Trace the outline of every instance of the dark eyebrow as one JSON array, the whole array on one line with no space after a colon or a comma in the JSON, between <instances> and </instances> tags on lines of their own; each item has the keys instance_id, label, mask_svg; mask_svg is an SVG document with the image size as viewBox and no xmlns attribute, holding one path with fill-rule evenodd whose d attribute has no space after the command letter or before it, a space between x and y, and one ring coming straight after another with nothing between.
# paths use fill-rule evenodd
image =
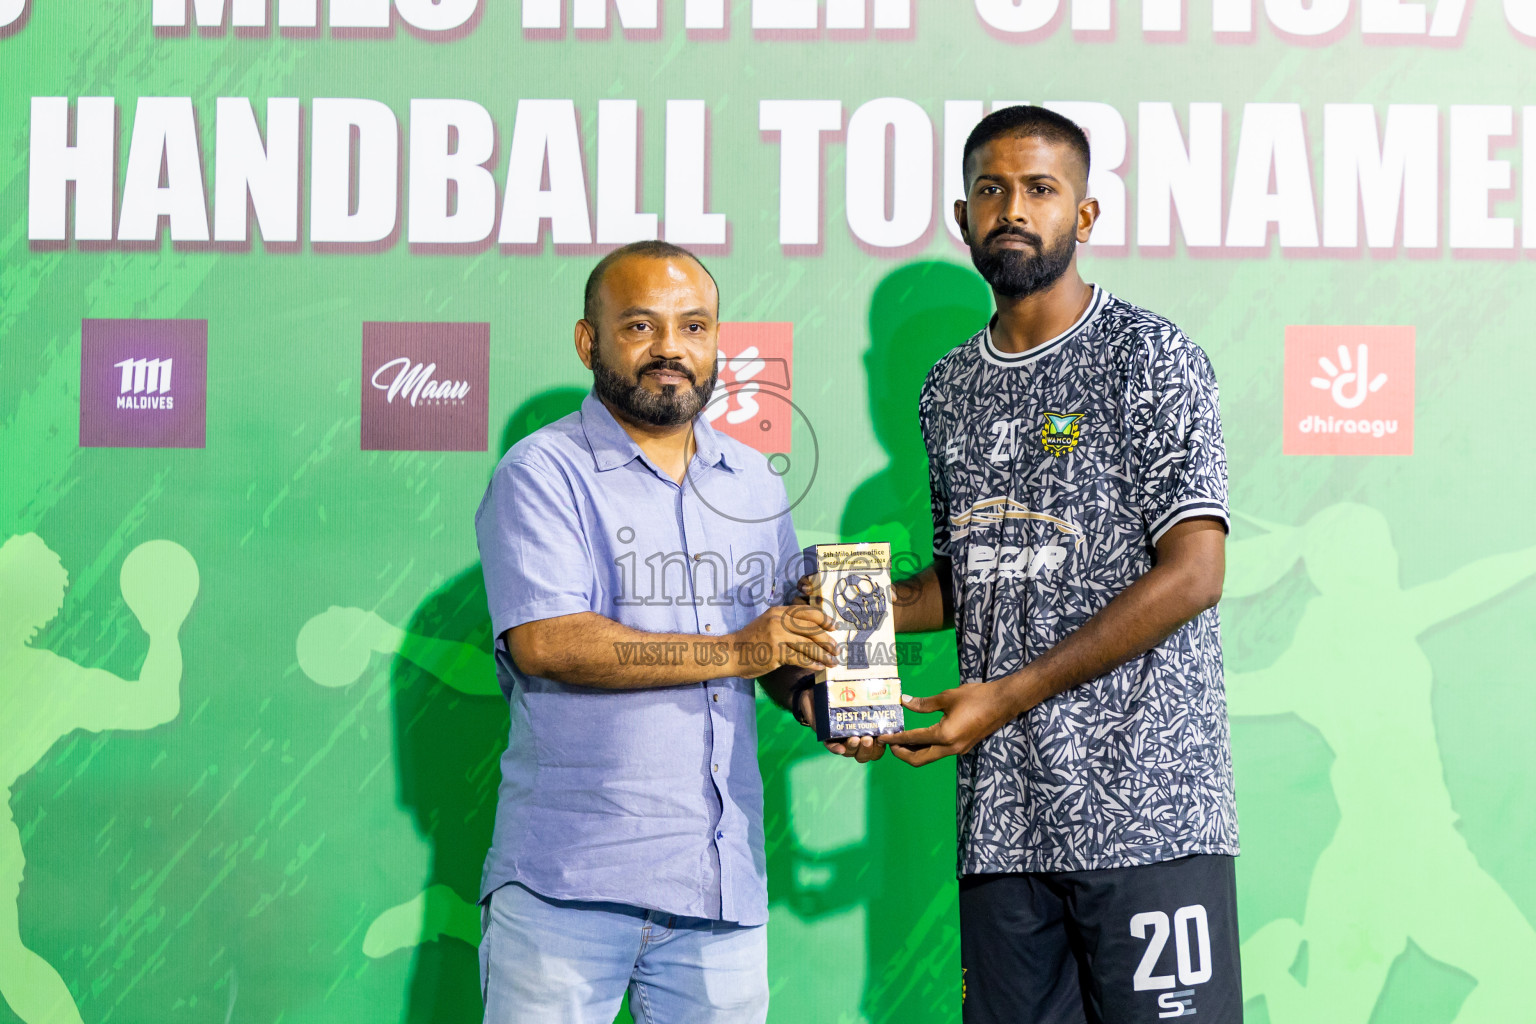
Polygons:
<instances>
[{"instance_id":1,"label":"dark eyebrow","mask_svg":"<svg viewBox=\"0 0 1536 1024\"><path fill-rule=\"evenodd\" d=\"M633 306L620 311L617 315L617 319L627 319L633 317L647 317L655 319L662 319L661 314L654 310L643 307ZM682 312L679 316L686 317L710 317L714 315L711 311L702 306Z\"/></svg>"},{"instance_id":2,"label":"dark eyebrow","mask_svg":"<svg viewBox=\"0 0 1536 1024\"><path fill-rule=\"evenodd\" d=\"M1048 181L1059 184L1059 180L1053 175L1045 172L1022 175L1026 181ZM979 182L983 180L1002 183L1007 181L1007 176L997 174L981 173L974 178L972 183Z\"/></svg>"}]
</instances>

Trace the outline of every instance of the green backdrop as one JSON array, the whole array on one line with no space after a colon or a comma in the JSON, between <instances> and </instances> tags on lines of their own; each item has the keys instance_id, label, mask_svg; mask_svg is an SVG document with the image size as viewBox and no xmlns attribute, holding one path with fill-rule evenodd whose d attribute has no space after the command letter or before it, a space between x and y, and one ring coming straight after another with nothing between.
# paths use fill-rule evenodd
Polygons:
<instances>
[{"instance_id":1,"label":"green backdrop","mask_svg":"<svg viewBox=\"0 0 1536 1024\"><path fill-rule=\"evenodd\" d=\"M1249 1021L1426 1024L1529 1019L1523 984L1536 962L1536 776L1532 541L1531 270L1526 245L1530 53L1521 3L1472 8L1458 35L1385 32L1381 4L1348 6L1337 30L1286 34L1283 4L1256 5L1250 35L1216 35L1209 6L1189 4L1182 29L1145 33L1139 6L1121 2L1109 31L1073 31L1068 4L1032 33L986 23L1046 6L918 0L908 30L753 29L753 4L734 0L724 30L690 31L671 0L656 31L524 29L521 3L489 3L458 31L326 29L296 32L228 26L155 31L150 4L30 0L0 33L0 536L18 539L0 561L0 752L11 820L0 817L0 1022L434 1022L478 1019L473 897L491 825L507 713L488 676L489 631L471 518L496 457L511 441L575 407L589 380L569 345L583 277L603 245L415 247L400 233L372 246L290 245L40 239L29 217L34 97L115 97L118 199L140 96L191 97L211 199L216 99L344 97L383 101L406 130L411 99L456 97L480 103L497 123L496 182L502 184L520 98L574 99L591 196L600 99L637 99L642 117L640 209L663 209L666 99L708 101L708 209L729 217L729 245L705 249L729 321L794 323L795 451L819 438L820 462L794 518L804 540L874 537L923 553L931 536L914 398L927 367L984 323L990 298L941 222L945 100L1108 103L1125 119L1126 244L1084 251L1083 276L1177 321L1211 356L1220 379L1235 521L1223 618L1242 842L1239 877ZM959 1021L952 762L917 771L889 759L865 768L827 756L770 704L759 703L771 894L770 971L774 1022ZM1264 247L1142 244L1139 103L1221 103L1220 210L1230 227L1252 104L1299 104L1307 198L1261 158L1259 188L1321 223L1326 104L1432 105L1433 245L1341 246L1272 237ZM881 249L847 227L843 134L825 136L819 245L780 245L780 137L758 127L761 100L839 99L844 117L879 96L915 100L933 124L932 223L915 242ZM360 450L361 323L393 320L490 322L489 436L483 453ZM1413 326L1412 455L1284 455L1287 326ZM80 447L82 319L183 317L208 322L206 443L202 449ZM916 694L953 684L953 641L933 636L903 681ZM909 5L831 3L821 17L887 17ZM1496 131L1468 137L1462 104L1493 108ZM181 663L150 653L150 636L181 650Z\"/></svg>"}]
</instances>

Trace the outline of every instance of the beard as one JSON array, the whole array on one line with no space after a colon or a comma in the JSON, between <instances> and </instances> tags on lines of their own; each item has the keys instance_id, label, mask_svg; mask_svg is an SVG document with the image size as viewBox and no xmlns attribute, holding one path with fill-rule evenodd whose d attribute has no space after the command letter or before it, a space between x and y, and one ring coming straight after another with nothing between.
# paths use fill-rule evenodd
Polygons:
<instances>
[{"instance_id":1,"label":"beard","mask_svg":"<svg viewBox=\"0 0 1536 1024\"><path fill-rule=\"evenodd\" d=\"M1046 289L1061 277L1071 264L1076 244L1075 234L1067 233L1052 246L1047 249L1039 235L1021 229L1004 227L994 230L980 245L970 244L973 265L997 294L1010 299L1020 299ZM989 244L1006 235L1017 236L1033 244L1034 252L1016 249L993 249Z\"/></svg>"},{"instance_id":2,"label":"beard","mask_svg":"<svg viewBox=\"0 0 1536 1024\"><path fill-rule=\"evenodd\" d=\"M594 389L598 396L632 420L652 426L663 427L677 426L695 418L708 402L717 381L718 371L713 365L707 379L699 384L695 374L678 360L656 359L639 367L632 379L603 362L600 356L601 340L591 349ZM683 375L693 386L663 385L658 393L648 390L638 379L650 370L666 370Z\"/></svg>"}]
</instances>

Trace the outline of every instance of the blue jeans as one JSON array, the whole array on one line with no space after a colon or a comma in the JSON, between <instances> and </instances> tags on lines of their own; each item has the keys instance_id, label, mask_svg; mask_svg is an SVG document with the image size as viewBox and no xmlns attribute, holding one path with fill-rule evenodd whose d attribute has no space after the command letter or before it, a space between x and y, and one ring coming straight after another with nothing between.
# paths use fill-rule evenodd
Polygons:
<instances>
[{"instance_id":1,"label":"blue jeans","mask_svg":"<svg viewBox=\"0 0 1536 1024\"><path fill-rule=\"evenodd\" d=\"M486 1024L612 1024L628 989L631 1012L638 1024L762 1024L766 1019L769 997L766 972L766 928L670 915L619 904L556 900L542 897L515 883L498 888L482 908L482 939L479 949Z\"/></svg>"}]
</instances>

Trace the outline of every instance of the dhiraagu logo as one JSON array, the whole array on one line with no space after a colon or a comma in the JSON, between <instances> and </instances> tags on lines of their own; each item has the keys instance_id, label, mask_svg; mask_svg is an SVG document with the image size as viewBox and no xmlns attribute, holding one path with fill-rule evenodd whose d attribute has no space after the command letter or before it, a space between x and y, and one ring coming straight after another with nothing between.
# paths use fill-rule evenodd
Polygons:
<instances>
[{"instance_id":1,"label":"dhiraagu logo","mask_svg":"<svg viewBox=\"0 0 1536 1024\"><path fill-rule=\"evenodd\" d=\"M1293 326L1286 328L1284 388L1284 452L1288 455L1408 455L1413 453L1414 371L1415 328L1400 326Z\"/></svg>"}]
</instances>

